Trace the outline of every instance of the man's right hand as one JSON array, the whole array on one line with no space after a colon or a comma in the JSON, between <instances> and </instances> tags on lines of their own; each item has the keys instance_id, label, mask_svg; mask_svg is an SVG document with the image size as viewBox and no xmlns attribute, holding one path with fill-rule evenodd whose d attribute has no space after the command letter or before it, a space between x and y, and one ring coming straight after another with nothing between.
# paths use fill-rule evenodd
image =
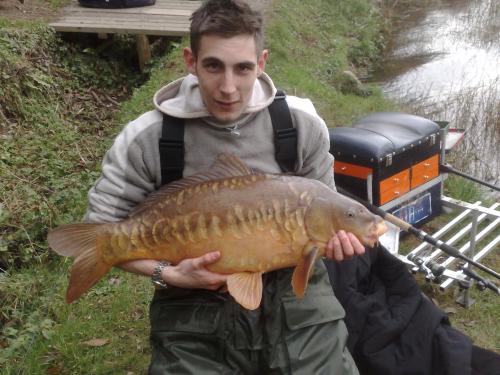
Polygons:
<instances>
[{"instance_id":1,"label":"man's right hand","mask_svg":"<svg viewBox=\"0 0 500 375\"><path fill-rule=\"evenodd\" d=\"M197 258L185 259L176 265L165 267L162 272L162 277L166 284L182 288L217 290L227 282L227 275L216 273L210 271L205 267L215 262L221 257L220 252L214 251Z\"/></svg>"},{"instance_id":2,"label":"man's right hand","mask_svg":"<svg viewBox=\"0 0 500 375\"><path fill-rule=\"evenodd\" d=\"M163 280L169 285L183 288L217 290L226 283L227 275L211 272L205 267L215 262L221 257L220 252L214 251L197 258L186 259L174 266L168 266L163 269L162 274ZM159 261L150 259L138 259L122 263L116 266L123 270L148 277L152 276L153 272Z\"/></svg>"}]
</instances>

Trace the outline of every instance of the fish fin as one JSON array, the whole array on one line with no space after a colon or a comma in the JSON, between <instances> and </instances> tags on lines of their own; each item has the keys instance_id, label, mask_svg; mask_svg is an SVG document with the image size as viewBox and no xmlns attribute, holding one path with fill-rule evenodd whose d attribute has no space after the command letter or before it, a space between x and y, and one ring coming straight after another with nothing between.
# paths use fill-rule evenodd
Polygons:
<instances>
[{"instance_id":1,"label":"fish fin","mask_svg":"<svg viewBox=\"0 0 500 375\"><path fill-rule=\"evenodd\" d=\"M187 188L192 187L207 181L224 179L226 178L256 174L261 174L253 171L240 159L236 156L228 153L220 153L210 169L200 172L165 185L158 190L153 192L129 214L129 217L136 215L156 205L158 201L162 200L167 196Z\"/></svg>"},{"instance_id":2,"label":"fish fin","mask_svg":"<svg viewBox=\"0 0 500 375\"><path fill-rule=\"evenodd\" d=\"M70 303L78 298L89 289L107 273L111 267L100 260L96 250L96 238L99 231L103 224L89 223L80 223L61 226L49 232L48 237L48 241L51 248L60 255L76 257L71 268L71 275L66 297L67 302Z\"/></svg>"},{"instance_id":3,"label":"fish fin","mask_svg":"<svg viewBox=\"0 0 500 375\"><path fill-rule=\"evenodd\" d=\"M232 274L228 276L227 283L228 290L232 297L241 305L247 309L254 310L259 307L262 297L262 292L263 288L262 281L262 272L243 272Z\"/></svg>"},{"instance_id":4,"label":"fish fin","mask_svg":"<svg viewBox=\"0 0 500 375\"><path fill-rule=\"evenodd\" d=\"M318 247L314 247L307 252L297 265L293 273L292 280L292 285L294 292L297 297L302 298L304 295L307 288L309 278L313 271L314 264L318 254Z\"/></svg>"},{"instance_id":5,"label":"fish fin","mask_svg":"<svg viewBox=\"0 0 500 375\"><path fill-rule=\"evenodd\" d=\"M50 231L49 231L47 239L50 246L57 254L64 256L70 256L74 257L83 252L95 246L96 238L98 231L105 224L95 223L79 223L75 224L62 225Z\"/></svg>"},{"instance_id":6,"label":"fish fin","mask_svg":"<svg viewBox=\"0 0 500 375\"><path fill-rule=\"evenodd\" d=\"M66 295L66 299L67 303L71 303L78 298L95 284L110 270L111 266L105 263L100 260L96 251L96 246L86 249L85 251L79 254L73 263L71 270L70 280Z\"/></svg>"}]
</instances>

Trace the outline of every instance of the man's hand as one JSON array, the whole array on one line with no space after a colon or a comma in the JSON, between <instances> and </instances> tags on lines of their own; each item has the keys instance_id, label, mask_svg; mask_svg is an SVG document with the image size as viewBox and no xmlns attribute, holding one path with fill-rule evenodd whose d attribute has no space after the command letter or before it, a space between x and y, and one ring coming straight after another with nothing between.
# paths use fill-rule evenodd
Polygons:
<instances>
[{"instance_id":1,"label":"man's hand","mask_svg":"<svg viewBox=\"0 0 500 375\"><path fill-rule=\"evenodd\" d=\"M162 277L168 285L172 285L181 288L217 290L226 283L227 275L211 272L205 267L216 262L220 257L220 252L216 251L209 253L197 258L187 259L183 260L175 266L164 267L162 274Z\"/></svg>"},{"instance_id":2,"label":"man's hand","mask_svg":"<svg viewBox=\"0 0 500 375\"><path fill-rule=\"evenodd\" d=\"M351 233L341 230L331 238L327 244L326 249L326 257L332 260L339 261L352 258L355 255L361 255L365 253L365 246L361 244L357 237Z\"/></svg>"}]
</instances>

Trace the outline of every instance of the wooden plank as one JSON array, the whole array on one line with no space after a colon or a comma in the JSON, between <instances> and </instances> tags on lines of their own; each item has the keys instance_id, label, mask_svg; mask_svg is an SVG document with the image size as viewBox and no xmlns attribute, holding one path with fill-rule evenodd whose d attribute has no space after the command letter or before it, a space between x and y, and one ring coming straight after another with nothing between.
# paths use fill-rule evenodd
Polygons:
<instances>
[{"instance_id":1,"label":"wooden plank","mask_svg":"<svg viewBox=\"0 0 500 375\"><path fill-rule=\"evenodd\" d=\"M160 27L151 28L138 25L137 27L107 27L100 24L87 24L82 26L68 25L60 25L53 28L59 32L70 32L93 33L125 34L140 34L151 35L174 36L183 36L187 34L188 30L184 29L180 29L158 28Z\"/></svg>"},{"instance_id":2,"label":"wooden plank","mask_svg":"<svg viewBox=\"0 0 500 375\"><path fill-rule=\"evenodd\" d=\"M154 7L159 5L163 5L168 6L172 8L189 8L187 7L195 8L199 7L201 5L202 1L198 1L180 0L176 1L170 0L156 0L156 3L153 5L149 5L144 7ZM80 5L77 0L72 0L68 6L80 6ZM143 7L136 7L139 8L145 8ZM122 8L117 8L120 9L124 9ZM86 8L88 7L84 7L82 8Z\"/></svg>"},{"instance_id":3,"label":"wooden plank","mask_svg":"<svg viewBox=\"0 0 500 375\"><path fill-rule=\"evenodd\" d=\"M95 20L101 22L122 20L139 20L148 24L149 20L163 20L164 22L184 24L188 24L190 23L189 19L175 16L161 15L151 14L147 15L141 14L128 14L118 14L113 17L110 17L106 15L90 15L84 14L76 15L72 17L62 18L61 20L54 22L56 23L63 20L70 21L77 20Z\"/></svg>"},{"instance_id":4,"label":"wooden plank","mask_svg":"<svg viewBox=\"0 0 500 375\"><path fill-rule=\"evenodd\" d=\"M120 20L109 21L105 23L91 20L87 20L83 22L62 22L54 25L55 28L64 26L68 27L70 26L85 27L85 25L91 25L104 27L108 27L112 29L121 29L125 30L131 27L134 29L136 29L142 25L145 28L157 28L160 30L189 30L189 25L176 24L172 23L167 23L159 21L157 22L143 23L138 20L132 21L127 21L127 24L125 24Z\"/></svg>"},{"instance_id":5,"label":"wooden plank","mask_svg":"<svg viewBox=\"0 0 500 375\"><path fill-rule=\"evenodd\" d=\"M58 24L55 28L68 27L76 27L83 28L87 26L92 27L108 28L112 30L122 30L126 31L127 29L136 30L141 30L141 24L144 29L153 29L161 31L179 31L179 32L188 30L188 26L165 24L160 23L154 24L145 24L138 22L132 22L126 25L118 21L116 22L104 24L99 22L72 23L62 23Z\"/></svg>"},{"instance_id":6,"label":"wooden plank","mask_svg":"<svg viewBox=\"0 0 500 375\"><path fill-rule=\"evenodd\" d=\"M178 0L156 0L156 5L133 8L110 9L90 8L82 7L75 1L65 8L63 13L60 17L50 24L57 32L65 32L110 33L157 35L182 36L189 32L190 18L192 12L200 6L201 1Z\"/></svg>"},{"instance_id":7,"label":"wooden plank","mask_svg":"<svg viewBox=\"0 0 500 375\"><path fill-rule=\"evenodd\" d=\"M125 34L129 32L136 35L138 31L144 30L145 35L164 35L179 36L186 35L188 30L185 28L176 28L167 26L150 26L138 24L132 24L125 26L121 25L107 25L87 23L88 24L77 25L73 24L59 25L57 27L57 31L74 32L84 32L107 33L113 34L114 33L120 33ZM93 31L85 31L86 28ZM150 31L154 34L149 34Z\"/></svg>"},{"instance_id":8,"label":"wooden plank","mask_svg":"<svg viewBox=\"0 0 500 375\"><path fill-rule=\"evenodd\" d=\"M84 11L95 12L101 10L106 10L118 12L125 10L131 10L139 13L151 9L168 9L177 10L183 12L187 12L191 11L192 12L198 8L198 6L178 6L161 3L157 3L151 6L138 7L128 8L97 8L83 7L77 3L73 3L63 8L64 11L70 11L72 12L77 10Z\"/></svg>"},{"instance_id":9,"label":"wooden plank","mask_svg":"<svg viewBox=\"0 0 500 375\"><path fill-rule=\"evenodd\" d=\"M126 8L119 11L112 9L103 9L99 11L95 10L90 11L86 9L78 8L68 9L62 17L72 17L83 14L91 16L100 15L106 15L112 17L122 14L148 15L152 14L157 15L161 15L178 16L181 18L189 18L193 12L189 10L183 10L164 8L151 8L145 9L139 12L133 8Z\"/></svg>"},{"instance_id":10,"label":"wooden plank","mask_svg":"<svg viewBox=\"0 0 500 375\"><path fill-rule=\"evenodd\" d=\"M125 9L130 10L135 10L136 12L140 12L149 9L172 9L188 11L193 11L197 9L201 4L201 2L195 1L190 1L172 2L157 0L154 5L145 6L141 7L125 8L99 8L83 7L76 1L71 2L71 4L63 8L65 10L72 11L76 9L91 11L97 11L106 9L112 11L121 11Z\"/></svg>"},{"instance_id":11,"label":"wooden plank","mask_svg":"<svg viewBox=\"0 0 500 375\"><path fill-rule=\"evenodd\" d=\"M138 18L122 17L124 18L108 19L78 18L70 20L63 20L50 25L54 27L63 24L81 26L87 24L97 24L105 26L107 25L114 28L116 27L121 28L127 28L127 24L130 23L134 24L138 23L142 24L146 27L152 27L155 25L162 25L162 24L170 26L175 29L182 28L189 28L189 23L180 21L172 21L164 20L160 18L151 18L146 21L142 19Z\"/></svg>"},{"instance_id":12,"label":"wooden plank","mask_svg":"<svg viewBox=\"0 0 500 375\"><path fill-rule=\"evenodd\" d=\"M156 10L170 10L175 11L181 15L188 15L196 9L190 9L171 7L163 5L159 6L147 6L143 7L123 8L90 8L84 7L77 5L70 5L70 6L63 8L63 13L87 12L90 13L99 13L99 11L104 11L112 13L120 13L124 11L136 13L140 13L149 12Z\"/></svg>"}]
</instances>

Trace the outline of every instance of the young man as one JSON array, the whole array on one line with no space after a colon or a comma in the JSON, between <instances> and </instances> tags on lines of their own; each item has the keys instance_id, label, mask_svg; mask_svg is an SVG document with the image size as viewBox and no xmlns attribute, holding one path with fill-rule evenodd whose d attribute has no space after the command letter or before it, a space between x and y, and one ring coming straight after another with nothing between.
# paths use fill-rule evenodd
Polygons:
<instances>
[{"instance_id":1,"label":"young man","mask_svg":"<svg viewBox=\"0 0 500 375\"><path fill-rule=\"evenodd\" d=\"M237 155L251 167L269 173L281 173L275 157L272 125L268 109L277 91L272 81L264 72L268 51L263 49L262 16L240 0L208 0L193 14L191 25L191 48L184 49L184 57L189 75L171 83L157 92L154 98L156 110L145 113L125 127L104 159L102 175L89 193L89 206L86 217L90 221L115 221L122 218L148 194L161 187L161 174L158 141L161 136L163 114L183 119L185 128L184 141L185 148L183 177L209 168L219 153L228 152ZM264 274L264 289L261 307L254 311L245 310L226 293L222 292L227 276L208 271L205 267L217 261L220 253L213 251L199 258L186 260L174 265L147 259L132 261L119 266L126 271L155 278L165 287L156 290L150 310L152 357L149 374L257 374L272 373L315 374L358 374L345 345L347 333L343 321L344 311L333 294L323 263L318 261L304 299L296 299L291 289L291 268ZM298 133L298 148L295 174L317 179L334 188L332 165L327 128L308 99L287 97L293 123ZM364 248L351 233L338 232L327 244L327 257L338 261L364 252Z\"/></svg>"}]
</instances>

